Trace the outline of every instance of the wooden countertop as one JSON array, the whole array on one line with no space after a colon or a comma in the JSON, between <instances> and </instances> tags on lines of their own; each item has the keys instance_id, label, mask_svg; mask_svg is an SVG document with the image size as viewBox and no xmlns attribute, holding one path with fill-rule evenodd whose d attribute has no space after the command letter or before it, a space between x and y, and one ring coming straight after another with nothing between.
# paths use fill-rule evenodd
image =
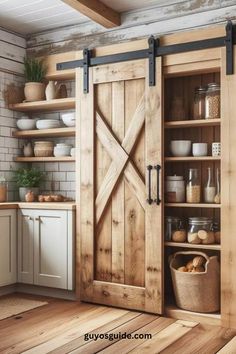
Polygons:
<instances>
[{"instance_id":1,"label":"wooden countertop","mask_svg":"<svg viewBox=\"0 0 236 354\"><path fill-rule=\"evenodd\" d=\"M76 206L75 202L28 202L6 202L4 203L0 203L0 210L5 209L16 209L20 208L31 209L44 209L71 210L75 210Z\"/></svg>"}]
</instances>

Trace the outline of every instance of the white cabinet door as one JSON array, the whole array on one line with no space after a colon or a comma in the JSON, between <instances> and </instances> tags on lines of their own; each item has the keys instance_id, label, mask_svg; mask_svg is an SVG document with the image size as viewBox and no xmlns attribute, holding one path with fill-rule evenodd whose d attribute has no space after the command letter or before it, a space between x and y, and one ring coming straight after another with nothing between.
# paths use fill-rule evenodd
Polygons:
<instances>
[{"instance_id":1,"label":"white cabinet door","mask_svg":"<svg viewBox=\"0 0 236 354\"><path fill-rule=\"evenodd\" d=\"M34 284L44 286L67 289L68 287L68 264L67 260L68 252L68 228L67 211L51 210L37 210L37 217L35 218L34 233L35 238L34 241Z\"/></svg>"},{"instance_id":2,"label":"white cabinet door","mask_svg":"<svg viewBox=\"0 0 236 354\"><path fill-rule=\"evenodd\" d=\"M17 258L16 249L16 210L1 210L0 213L0 286L6 286L4 285L14 284L16 281L16 256Z\"/></svg>"},{"instance_id":3,"label":"white cabinet door","mask_svg":"<svg viewBox=\"0 0 236 354\"><path fill-rule=\"evenodd\" d=\"M33 284L34 279L33 278L34 275L33 272L34 267L33 262L34 262L33 258L34 246L34 225L35 211L28 209L22 209L18 211L18 282L22 283Z\"/></svg>"}]
</instances>

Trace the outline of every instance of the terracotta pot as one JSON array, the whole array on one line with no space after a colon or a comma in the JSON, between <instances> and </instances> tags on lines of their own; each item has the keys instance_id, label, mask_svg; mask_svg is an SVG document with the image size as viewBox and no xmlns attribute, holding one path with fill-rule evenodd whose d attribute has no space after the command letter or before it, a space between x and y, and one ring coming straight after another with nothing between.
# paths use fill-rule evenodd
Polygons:
<instances>
[{"instance_id":1,"label":"terracotta pot","mask_svg":"<svg viewBox=\"0 0 236 354\"><path fill-rule=\"evenodd\" d=\"M30 102L44 100L45 98L45 85L44 83L32 82L27 82L29 83L25 83L24 92L26 101L28 101Z\"/></svg>"}]
</instances>

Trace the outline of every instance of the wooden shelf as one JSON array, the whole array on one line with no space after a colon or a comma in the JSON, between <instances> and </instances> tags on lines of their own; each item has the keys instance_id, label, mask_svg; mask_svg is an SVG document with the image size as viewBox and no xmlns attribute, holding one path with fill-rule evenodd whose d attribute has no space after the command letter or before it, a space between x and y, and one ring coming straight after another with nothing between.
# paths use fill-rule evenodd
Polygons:
<instances>
[{"instance_id":1,"label":"wooden shelf","mask_svg":"<svg viewBox=\"0 0 236 354\"><path fill-rule=\"evenodd\" d=\"M30 130L14 131L12 135L14 136L12 137L23 138L29 138L48 137L70 137L75 136L75 127L64 127L60 128L47 129L37 130Z\"/></svg>"},{"instance_id":2,"label":"wooden shelf","mask_svg":"<svg viewBox=\"0 0 236 354\"><path fill-rule=\"evenodd\" d=\"M71 162L75 161L75 158L70 156L61 157L57 157L51 156L53 157L17 157L15 158L15 162Z\"/></svg>"},{"instance_id":3,"label":"wooden shelf","mask_svg":"<svg viewBox=\"0 0 236 354\"><path fill-rule=\"evenodd\" d=\"M195 127L202 127L215 126L219 126L221 123L221 119L219 118L217 119L211 119L193 120L175 121L166 121L164 125L165 128L168 129L184 128Z\"/></svg>"},{"instance_id":4,"label":"wooden shelf","mask_svg":"<svg viewBox=\"0 0 236 354\"><path fill-rule=\"evenodd\" d=\"M27 102L19 103L10 105L9 108L16 111L25 112L31 112L50 111L63 110L74 109L75 107L75 98L64 98L62 99L56 99L49 101L43 100L45 101Z\"/></svg>"},{"instance_id":5,"label":"wooden shelf","mask_svg":"<svg viewBox=\"0 0 236 354\"><path fill-rule=\"evenodd\" d=\"M169 242L165 242L165 246L169 247L173 247L190 248L202 249L211 250L221 250L221 246L218 244L205 245L203 244L191 244L186 242L186 243Z\"/></svg>"},{"instance_id":6,"label":"wooden shelf","mask_svg":"<svg viewBox=\"0 0 236 354\"><path fill-rule=\"evenodd\" d=\"M200 203L195 204L189 203L165 203L165 206L168 207L187 208L221 208L221 204L217 204L213 203L214 204Z\"/></svg>"},{"instance_id":7,"label":"wooden shelf","mask_svg":"<svg viewBox=\"0 0 236 354\"><path fill-rule=\"evenodd\" d=\"M165 162L184 162L193 161L197 162L206 161L220 161L221 159L221 157L216 156L204 156L200 157L188 156L186 157L165 157Z\"/></svg>"}]
</instances>

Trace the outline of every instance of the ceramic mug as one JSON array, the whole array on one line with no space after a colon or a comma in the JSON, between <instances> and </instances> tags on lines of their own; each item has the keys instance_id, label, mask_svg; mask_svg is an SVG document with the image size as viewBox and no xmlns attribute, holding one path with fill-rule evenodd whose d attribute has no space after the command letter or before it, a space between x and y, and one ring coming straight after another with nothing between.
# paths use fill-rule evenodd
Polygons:
<instances>
[{"instance_id":1,"label":"ceramic mug","mask_svg":"<svg viewBox=\"0 0 236 354\"><path fill-rule=\"evenodd\" d=\"M192 152L193 156L207 156L208 152L208 144L206 143L193 143L192 146Z\"/></svg>"},{"instance_id":2,"label":"ceramic mug","mask_svg":"<svg viewBox=\"0 0 236 354\"><path fill-rule=\"evenodd\" d=\"M212 145L212 156L220 156L221 154L221 143L219 142L213 142Z\"/></svg>"}]
</instances>

